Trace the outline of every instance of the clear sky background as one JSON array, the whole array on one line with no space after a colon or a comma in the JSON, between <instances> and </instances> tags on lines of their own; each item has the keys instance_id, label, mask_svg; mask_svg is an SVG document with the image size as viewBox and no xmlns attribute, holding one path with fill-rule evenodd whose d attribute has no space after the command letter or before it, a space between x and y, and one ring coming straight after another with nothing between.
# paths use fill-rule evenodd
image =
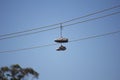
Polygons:
<instances>
[{"instance_id":1,"label":"clear sky background","mask_svg":"<svg viewBox=\"0 0 120 80\"><path fill-rule=\"evenodd\" d=\"M64 44L67 48L67 50L65 51L59 52L55 50L61 45L56 45L52 46L44 47L39 48L30 50L15 52L4 53L0 53L0 67L5 66L9 66L13 64L19 64L23 67L31 67L40 73L39 79L37 80L120 80L120 33L112 35L97 38L84 40L77 42L70 43ZM0 35L4 34L36 28L65 21L91 13L107 8L118 5L120 5L120 0L0 0ZM120 14L116 14L108 17L96 20L83 23L70 26L63 28L63 36L69 38L69 40L77 39L94 35L97 35L109 32L120 30ZM34 46L38 46L48 44L55 43L54 40L55 39L59 37L59 29L60 28L49 31L43 32L36 34L8 39L0 40L0 51L11 50L29 47ZM82 19L75 21L75 22L95 17L100 16L114 12L120 11L120 8L115 8L117 9L112 10L99 14L83 19Z\"/></svg>"}]
</instances>

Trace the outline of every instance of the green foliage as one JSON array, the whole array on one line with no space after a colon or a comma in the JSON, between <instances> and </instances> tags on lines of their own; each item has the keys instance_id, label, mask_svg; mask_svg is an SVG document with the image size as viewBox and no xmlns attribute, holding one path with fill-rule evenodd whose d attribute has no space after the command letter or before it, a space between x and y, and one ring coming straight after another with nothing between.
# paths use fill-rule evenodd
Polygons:
<instances>
[{"instance_id":1,"label":"green foliage","mask_svg":"<svg viewBox=\"0 0 120 80\"><path fill-rule=\"evenodd\" d=\"M22 68L20 65L16 64L14 65L13 65L9 67L5 66L6 67L1 67L0 70L0 80L22 80L24 77L29 75L29 74L35 78L38 78L39 74L31 68Z\"/></svg>"}]
</instances>

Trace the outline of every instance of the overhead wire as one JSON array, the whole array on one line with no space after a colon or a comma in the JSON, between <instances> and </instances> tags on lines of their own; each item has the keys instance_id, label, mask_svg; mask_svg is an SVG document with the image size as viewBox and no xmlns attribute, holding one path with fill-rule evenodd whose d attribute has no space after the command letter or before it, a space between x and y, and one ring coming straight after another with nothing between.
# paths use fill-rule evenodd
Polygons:
<instances>
[{"instance_id":1,"label":"overhead wire","mask_svg":"<svg viewBox=\"0 0 120 80\"><path fill-rule=\"evenodd\" d=\"M98 11L92 13L82 16L76 18L63 22L61 22L62 24L76 20L87 17L97 14L111 10L116 8L120 7L120 5L118 5L108 8Z\"/></svg>"},{"instance_id":2,"label":"overhead wire","mask_svg":"<svg viewBox=\"0 0 120 80\"><path fill-rule=\"evenodd\" d=\"M90 39L100 37L110 35L120 33L120 30L115 31L102 34L90 36L82 38L69 41L70 42L77 42L78 41Z\"/></svg>"},{"instance_id":3,"label":"overhead wire","mask_svg":"<svg viewBox=\"0 0 120 80\"><path fill-rule=\"evenodd\" d=\"M108 32L103 34L95 35L90 36L82 38L71 40L70 39L69 43L74 42L76 42L84 40L96 38L105 36L110 35L111 35L115 34L120 33L120 30L116 30L118 31ZM58 44L45 44L47 45L36 46L25 48L18 49L12 50L10 50L0 51L0 53L9 53L21 51L30 50L39 48L53 46Z\"/></svg>"},{"instance_id":4,"label":"overhead wire","mask_svg":"<svg viewBox=\"0 0 120 80\"><path fill-rule=\"evenodd\" d=\"M115 6L101 10L95 12L82 16L69 20L62 22L54 24L46 26L35 28L21 31L9 33L4 34L0 35L0 37L2 37L14 35L24 33L38 30L50 27L56 26L60 24L61 23L63 24L66 23L77 20L83 18L97 14L108 11L113 9L118 8L120 7L120 5L117 5Z\"/></svg>"},{"instance_id":5,"label":"overhead wire","mask_svg":"<svg viewBox=\"0 0 120 80\"><path fill-rule=\"evenodd\" d=\"M99 19L103 18L117 14L119 14L120 12L120 11L118 12L116 12L109 14L97 17L85 20L78 22L73 23L61 26L64 27L65 27L78 24L87 22ZM47 29L34 32L23 34L13 36L1 38L0 39L1 40L12 38L13 38L21 36L29 35L38 33L47 31L59 28L59 26L56 27Z\"/></svg>"},{"instance_id":6,"label":"overhead wire","mask_svg":"<svg viewBox=\"0 0 120 80\"><path fill-rule=\"evenodd\" d=\"M15 52L28 50L35 49L43 47L53 46L54 45L58 45L56 44L48 44L44 45L36 46L31 47L18 49L12 50L1 51L0 53L8 53Z\"/></svg>"},{"instance_id":7,"label":"overhead wire","mask_svg":"<svg viewBox=\"0 0 120 80\"><path fill-rule=\"evenodd\" d=\"M65 27L78 24L91 21L103 18L117 14L119 14L120 12L119 10L118 12L116 12L109 14L97 17L85 20L78 22L77 22L70 24L65 25L62 27Z\"/></svg>"},{"instance_id":8,"label":"overhead wire","mask_svg":"<svg viewBox=\"0 0 120 80\"><path fill-rule=\"evenodd\" d=\"M28 33L16 35L8 37L0 38L0 40L8 39L17 37L29 35L38 33L47 31L59 28L60 27L55 27L53 28L47 29L39 31Z\"/></svg>"}]
</instances>

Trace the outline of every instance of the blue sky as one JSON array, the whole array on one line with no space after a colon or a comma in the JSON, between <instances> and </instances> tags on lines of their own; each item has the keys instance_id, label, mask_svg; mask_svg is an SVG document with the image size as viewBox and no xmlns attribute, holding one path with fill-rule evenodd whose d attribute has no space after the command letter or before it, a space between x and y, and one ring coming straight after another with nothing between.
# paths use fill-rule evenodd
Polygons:
<instances>
[{"instance_id":1,"label":"blue sky","mask_svg":"<svg viewBox=\"0 0 120 80\"><path fill-rule=\"evenodd\" d=\"M7 53L0 53L0 67L3 66L9 66L13 64L19 64L23 67L31 67L33 68L40 73L40 76L38 80L120 80L120 33L112 35L91 39L76 42L64 44L67 48L67 50L62 52L57 52L56 49L59 45L60 44L57 45L46 47L23 51ZM0 0L0 35L8 33L16 32L44 26L61 22L85 15L91 13L107 8L118 5L120 5L120 1L118 0ZM120 19L120 14L116 14L105 18L87 22L70 26L63 28L63 36L67 37L70 40L77 39L89 36L101 34L108 32L120 30L120 25L119 27ZM1 40L0 41L0 51L11 50L29 47L33 46L37 46L47 44L55 43L54 40L55 39L59 37L59 29L54 29L56 30L53 30L27 36L23 36L9 39ZM75 22L87 19L94 17L100 16L114 12L116 12L120 10L120 8L119 8L99 14L83 19L75 21Z\"/></svg>"}]
</instances>

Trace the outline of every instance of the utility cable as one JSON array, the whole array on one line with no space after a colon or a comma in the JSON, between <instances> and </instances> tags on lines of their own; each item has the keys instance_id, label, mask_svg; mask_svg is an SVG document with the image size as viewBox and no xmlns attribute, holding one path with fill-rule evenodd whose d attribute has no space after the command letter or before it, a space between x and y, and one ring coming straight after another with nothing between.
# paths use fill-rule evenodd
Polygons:
<instances>
[{"instance_id":1,"label":"utility cable","mask_svg":"<svg viewBox=\"0 0 120 80\"><path fill-rule=\"evenodd\" d=\"M97 17L85 20L78 22L77 22L70 24L64 25L61 27L65 27L78 24L87 22L99 19L103 18L117 14L119 14L120 12L120 11L118 12L116 12L109 14ZM28 35L34 34L47 31L59 28L59 26L57 27L51 28L39 31L29 33L17 35L8 37L0 38L0 40L2 40L12 38L23 36Z\"/></svg>"},{"instance_id":2,"label":"utility cable","mask_svg":"<svg viewBox=\"0 0 120 80\"><path fill-rule=\"evenodd\" d=\"M90 39L100 37L110 35L120 33L120 30L117 31L111 32L110 32L98 35L89 36L84 38L77 39L69 41L70 42L77 42L78 41Z\"/></svg>"},{"instance_id":3,"label":"utility cable","mask_svg":"<svg viewBox=\"0 0 120 80\"><path fill-rule=\"evenodd\" d=\"M25 48L18 49L12 50L1 51L0 53L8 53L15 52L28 50L40 48L45 47L56 45L58 44L45 44L47 45L36 46Z\"/></svg>"},{"instance_id":4,"label":"utility cable","mask_svg":"<svg viewBox=\"0 0 120 80\"><path fill-rule=\"evenodd\" d=\"M33 34L37 34L38 33L47 31L59 28L60 27L54 27L56 28L52 28L39 31L29 33L16 35L8 37L0 38L0 40L8 39L17 37L29 35Z\"/></svg>"},{"instance_id":5,"label":"utility cable","mask_svg":"<svg viewBox=\"0 0 120 80\"><path fill-rule=\"evenodd\" d=\"M70 24L65 25L62 27L65 27L78 24L91 21L103 18L110 16L115 15L120 13L120 10L119 12L115 12L110 14L105 15L94 18L89 19L78 22L77 22Z\"/></svg>"},{"instance_id":6,"label":"utility cable","mask_svg":"<svg viewBox=\"0 0 120 80\"><path fill-rule=\"evenodd\" d=\"M73 42L77 42L83 40L91 39L105 36L110 35L111 35L115 34L120 33L120 30L116 31L115 31L102 34L90 36L82 38L76 39L69 41L70 43ZM10 50L0 51L0 53L8 53L22 51L29 50L39 48L51 46L58 45L56 44L45 44L47 45L36 46L25 48L18 49L12 50Z\"/></svg>"},{"instance_id":7,"label":"utility cable","mask_svg":"<svg viewBox=\"0 0 120 80\"><path fill-rule=\"evenodd\" d=\"M117 8L119 8L120 6L120 5L117 5L115 6L101 10L88 14L83 16L79 17L69 20L62 22L50 25L36 28L34 28L22 31L15 32L9 33L4 34L0 35L0 37L8 36L12 35L16 35L17 34L29 32L39 30L45 28L56 26L60 24L60 23L64 24L65 23L71 22L75 20L76 20L90 16L104 12Z\"/></svg>"},{"instance_id":8,"label":"utility cable","mask_svg":"<svg viewBox=\"0 0 120 80\"><path fill-rule=\"evenodd\" d=\"M76 20L87 17L97 14L108 11L113 9L118 8L120 7L120 5L116 5L118 6L115 6L108 8L98 11L97 11L93 13L88 14L83 16L72 19L64 22L61 22L62 24Z\"/></svg>"}]
</instances>

